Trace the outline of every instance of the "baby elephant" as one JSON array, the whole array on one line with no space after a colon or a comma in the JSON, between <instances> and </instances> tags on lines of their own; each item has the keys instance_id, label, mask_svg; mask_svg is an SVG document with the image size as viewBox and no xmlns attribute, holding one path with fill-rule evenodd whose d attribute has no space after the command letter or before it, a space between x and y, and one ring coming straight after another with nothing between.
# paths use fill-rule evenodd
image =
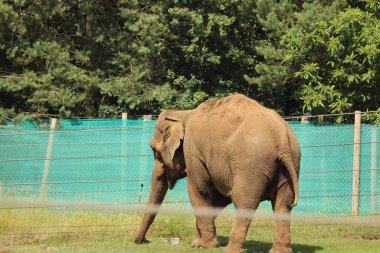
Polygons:
<instances>
[{"instance_id":1,"label":"baby elephant","mask_svg":"<svg viewBox=\"0 0 380 253\"><path fill-rule=\"evenodd\" d=\"M301 154L298 141L290 126L275 112L261 105L257 102L243 95L237 94L217 100L208 101L201 104L194 110L165 110L160 114L156 124L156 129L150 143L155 158L152 179L152 186L149 200L150 204L161 204L168 189L172 189L178 179L187 177L189 197L193 208L215 207L222 208L232 202L238 210L256 210L262 200L271 200L274 212L284 214L290 214L292 208L296 205L299 198L298 181ZM215 217L205 217L196 213L196 234L191 246L207 248L219 246L216 236ZM232 229L229 241L225 252L242 252L246 236L252 216L236 216ZM291 253L290 221L276 218L274 243L270 251L272 253ZM135 238L135 243L147 243L145 235L156 215L146 212Z\"/></svg>"}]
</instances>

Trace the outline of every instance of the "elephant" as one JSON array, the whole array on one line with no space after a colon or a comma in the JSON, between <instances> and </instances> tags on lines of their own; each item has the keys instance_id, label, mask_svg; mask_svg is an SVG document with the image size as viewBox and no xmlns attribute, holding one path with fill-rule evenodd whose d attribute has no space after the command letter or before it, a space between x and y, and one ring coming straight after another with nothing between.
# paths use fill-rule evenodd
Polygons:
<instances>
[{"instance_id":1,"label":"elephant","mask_svg":"<svg viewBox=\"0 0 380 253\"><path fill-rule=\"evenodd\" d=\"M289 214L299 199L298 179L299 175L301 154L299 144L293 131L280 115L273 110L266 108L256 101L242 94L235 94L220 99L203 102L193 110L163 110L157 119L155 131L150 143L154 156L151 190L148 203L160 205L163 201L168 189L173 189L178 179L187 177L187 188L192 208L217 207L221 209L233 202L237 210L256 210L262 200L270 200L274 213ZM195 213L196 219L196 234L191 246L205 248L218 247L219 243L216 237L215 216L202 216ZM226 253L243 251L246 236L252 217L235 217L227 246L223 249ZM290 220L279 219L275 217L275 233L273 245L269 253L291 253ZM134 240L137 244L148 243L145 236L156 215L146 211Z\"/></svg>"}]
</instances>

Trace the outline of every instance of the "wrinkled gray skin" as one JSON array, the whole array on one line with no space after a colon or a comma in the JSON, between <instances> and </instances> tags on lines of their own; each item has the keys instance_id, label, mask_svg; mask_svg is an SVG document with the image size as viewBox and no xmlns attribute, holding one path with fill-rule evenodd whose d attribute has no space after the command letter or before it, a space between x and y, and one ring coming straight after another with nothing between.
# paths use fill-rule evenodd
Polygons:
<instances>
[{"instance_id":1,"label":"wrinkled gray skin","mask_svg":"<svg viewBox=\"0 0 380 253\"><path fill-rule=\"evenodd\" d=\"M255 101L238 94L218 100L210 101L200 104L196 109L184 111L172 110L166 110L161 113L157 121L155 133L150 143L155 157L152 180L152 186L149 200L149 204L161 204L168 189L172 189L178 179L183 178L187 176L189 196L193 207L224 207L232 202L237 209L256 210L262 200L271 200L274 212L290 214L292 207L296 205L298 200L298 178L300 163L300 148L294 133L287 123L275 112L262 106ZM206 248L219 246L216 236L215 217L196 216L196 236L192 243L192 247L201 247ZM242 252L248 228L252 218L245 217L235 219L228 244L224 252ZM286 253L291 252L290 221L276 220L274 242L270 253ZM145 236L156 214L146 213L135 237L135 243L147 243Z\"/></svg>"}]
</instances>

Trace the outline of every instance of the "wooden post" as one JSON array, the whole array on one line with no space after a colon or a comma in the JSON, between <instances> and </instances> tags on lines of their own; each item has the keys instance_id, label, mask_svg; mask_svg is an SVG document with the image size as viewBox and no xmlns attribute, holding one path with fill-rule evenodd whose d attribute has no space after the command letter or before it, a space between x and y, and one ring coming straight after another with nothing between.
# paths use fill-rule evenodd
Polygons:
<instances>
[{"instance_id":1,"label":"wooden post","mask_svg":"<svg viewBox=\"0 0 380 253\"><path fill-rule=\"evenodd\" d=\"M318 122L320 123L324 122L324 116L322 115L318 115Z\"/></svg>"},{"instance_id":2,"label":"wooden post","mask_svg":"<svg viewBox=\"0 0 380 253\"><path fill-rule=\"evenodd\" d=\"M371 147L371 214L376 214L376 195L377 171L377 131L376 127L373 127L372 131L372 135L371 142L372 142Z\"/></svg>"},{"instance_id":3,"label":"wooden post","mask_svg":"<svg viewBox=\"0 0 380 253\"><path fill-rule=\"evenodd\" d=\"M148 121L152 120L152 115L143 115L143 119L144 121Z\"/></svg>"},{"instance_id":4,"label":"wooden post","mask_svg":"<svg viewBox=\"0 0 380 253\"><path fill-rule=\"evenodd\" d=\"M141 134L140 135L140 143L138 153L141 154L147 154L147 151L149 154L149 143L151 135L151 133L148 129L148 132L147 129L141 128L137 133ZM141 159L141 161L138 166L142 166L138 169L138 176L139 178L143 178L144 176L144 171L147 169L148 165L149 159ZM146 121L151 121L152 119L152 115L143 115L143 120ZM142 193L141 191L141 196L138 197L141 198L142 198ZM142 183L141 181L141 185L143 185Z\"/></svg>"},{"instance_id":5,"label":"wooden post","mask_svg":"<svg viewBox=\"0 0 380 253\"><path fill-rule=\"evenodd\" d=\"M126 129L127 125L127 114L128 113L124 112L122 114L122 120L121 139L121 153L120 151L121 156L120 171L121 181L126 180L127 176L127 158L125 157L127 153L127 145L126 147L127 137ZM127 186L126 183L122 183L122 185L126 188L124 189L125 191Z\"/></svg>"},{"instance_id":6,"label":"wooden post","mask_svg":"<svg viewBox=\"0 0 380 253\"><path fill-rule=\"evenodd\" d=\"M352 215L358 216L359 212L359 190L360 162L360 147L361 119L361 112L359 111L355 111L355 117L354 134L354 138L353 171L353 178L352 205Z\"/></svg>"},{"instance_id":7,"label":"wooden post","mask_svg":"<svg viewBox=\"0 0 380 253\"><path fill-rule=\"evenodd\" d=\"M322 173L321 180L322 180L321 185L322 201L322 208L323 212L328 212L328 208L331 207L331 199L329 199L328 194L329 196L328 187L328 183L329 173ZM323 170L327 168L328 168L328 162L326 162L328 152L326 152L326 148L322 148L321 151L321 159L320 157L321 165L321 169Z\"/></svg>"},{"instance_id":8,"label":"wooden post","mask_svg":"<svg viewBox=\"0 0 380 253\"><path fill-rule=\"evenodd\" d=\"M57 124L57 119L52 117L51 121L49 137L47 147L47 149L45 161L43 174L40 192L40 198L41 200L45 200L47 195L47 186L49 173L50 169L51 159L53 147L54 138L54 134Z\"/></svg>"},{"instance_id":9,"label":"wooden post","mask_svg":"<svg viewBox=\"0 0 380 253\"><path fill-rule=\"evenodd\" d=\"M302 116L301 121L301 123L309 123L310 121L310 117L306 116Z\"/></svg>"}]
</instances>

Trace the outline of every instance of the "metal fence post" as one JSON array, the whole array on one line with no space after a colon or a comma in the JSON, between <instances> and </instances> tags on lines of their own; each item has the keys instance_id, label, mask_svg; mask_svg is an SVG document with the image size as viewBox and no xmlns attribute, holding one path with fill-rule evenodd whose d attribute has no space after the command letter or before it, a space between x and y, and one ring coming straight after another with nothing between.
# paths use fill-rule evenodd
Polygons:
<instances>
[{"instance_id":1,"label":"metal fence post","mask_svg":"<svg viewBox=\"0 0 380 253\"><path fill-rule=\"evenodd\" d=\"M357 216L359 213L359 186L360 180L359 182L360 170L360 149L361 127L361 111L355 111L355 117L354 134L354 138L353 171L353 182L352 189L353 187L352 200L352 215Z\"/></svg>"},{"instance_id":2,"label":"metal fence post","mask_svg":"<svg viewBox=\"0 0 380 253\"><path fill-rule=\"evenodd\" d=\"M49 137L47 147L47 149L45 161L43 174L40 192L40 199L42 200L46 199L47 193L47 185L50 168L52 152L53 148L54 136L55 129L57 124L57 119L52 117L51 121Z\"/></svg>"},{"instance_id":3,"label":"metal fence post","mask_svg":"<svg viewBox=\"0 0 380 253\"><path fill-rule=\"evenodd\" d=\"M372 141L371 148L371 214L376 214L376 195L377 171L377 131L376 127L373 127L372 130L371 143Z\"/></svg>"}]
</instances>

